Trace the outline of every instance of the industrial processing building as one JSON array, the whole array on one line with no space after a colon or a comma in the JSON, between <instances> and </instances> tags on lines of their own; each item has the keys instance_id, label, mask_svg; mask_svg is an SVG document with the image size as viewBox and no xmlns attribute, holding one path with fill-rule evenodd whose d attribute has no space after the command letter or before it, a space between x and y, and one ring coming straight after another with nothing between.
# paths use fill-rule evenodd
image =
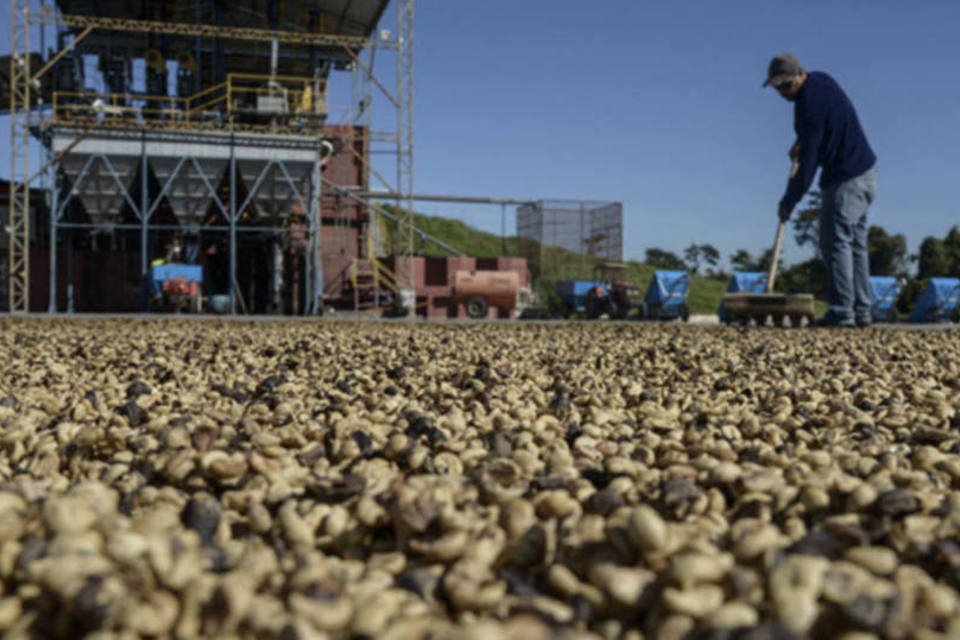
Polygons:
<instances>
[{"instance_id":1,"label":"industrial processing building","mask_svg":"<svg viewBox=\"0 0 960 640\"><path fill-rule=\"evenodd\" d=\"M11 56L0 63L0 89L11 118L11 183L3 186L0 213L3 217L1 305L13 312L199 310L232 313L319 314L326 308L378 308L405 295L422 316L457 316L463 308L451 291L459 270L517 270L519 287L529 284L527 257L540 269L542 244L553 243L557 224L567 227L561 247L614 259L620 258L622 213L617 203L577 205L522 201L517 231L531 255L474 260L449 247L450 259L415 256L413 216L413 0L173 0L162 2L103 0L12 0ZM387 30L380 24L393 8L397 20ZM337 79L342 93L335 104L330 90ZM40 147L42 157L31 160L30 149Z\"/></svg>"},{"instance_id":2,"label":"industrial processing building","mask_svg":"<svg viewBox=\"0 0 960 640\"><path fill-rule=\"evenodd\" d=\"M389 0L256 0L232 3L209 0L158 3L64 0L53 3L14 2L12 51L5 87L14 124L11 176L18 184L7 198L8 298L11 311L72 309L96 311L135 311L148 309L152 298L150 272L159 263L200 265L207 299L221 295L230 311L318 313L326 287L337 282L366 255L372 212L372 204L356 195L369 190L370 153L392 152L397 158L396 182L386 188L397 194L410 192L411 140L410 89L413 1L397 1L397 30L393 33L377 29ZM397 113L389 132L370 128L370 108L374 90L382 90ZM332 115L326 89L336 73L352 74L352 103ZM32 170L28 152L31 138L42 143L45 193L24 197ZM372 69L373 51L387 51L397 59L393 88L388 90Z\"/></svg>"}]
</instances>

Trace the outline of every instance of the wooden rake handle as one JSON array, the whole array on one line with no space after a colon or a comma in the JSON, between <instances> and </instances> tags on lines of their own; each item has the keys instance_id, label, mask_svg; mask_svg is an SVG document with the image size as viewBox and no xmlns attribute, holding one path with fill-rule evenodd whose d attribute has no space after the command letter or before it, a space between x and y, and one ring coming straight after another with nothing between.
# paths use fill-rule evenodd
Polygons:
<instances>
[{"instance_id":1,"label":"wooden rake handle","mask_svg":"<svg viewBox=\"0 0 960 640\"><path fill-rule=\"evenodd\" d=\"M772 260L769 268L767 286L767 293L773 293L776 279L780 253L785 227L785 223L780 221L777 228L772 256ZM789 179L793 179L799 168L799 162L795 159L792 161Z\"/></svg>"}]
</instances>

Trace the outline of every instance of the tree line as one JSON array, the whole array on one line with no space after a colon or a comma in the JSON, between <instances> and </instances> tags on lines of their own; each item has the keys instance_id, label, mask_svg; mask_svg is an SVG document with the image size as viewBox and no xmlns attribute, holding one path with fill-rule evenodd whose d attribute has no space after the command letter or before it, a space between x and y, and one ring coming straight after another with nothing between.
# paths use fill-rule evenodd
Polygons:
<instances>
[{"instance_id":1,"label":"tree line","mask_svg":"<svg viewBox=\"0 0 960 640\"><path fill-rule=\"evenodd\" d=\"M932 277L960 277L960 227L953 226L942 239L928 235L921 243L916 254L909 253L905 236L900 233L891 233L879 225L870 225L867 240L871 275L897 277L908 281L898 304L899 308L905 312L911 307L928 279ZM809 249L810 258L785 267L782 260L778 266L778 289L788 293L811 292L823 296L826 288L826 277L819 245L819 226L822 195L814 190L809 196L805 206L792 218L791 229L797 246ZM719 268L720 254L714 245L693 243L683 251L682 257L673 252L654 247L646 250L645 262L659 269L684 270L714 278L727 281L730 274ZM736 271L768 271L772 260L772 248L755 256L745 249L737 249L729 257L730 267ZM914 265L915 273L909 273Z\"/></svg>"}]
</instances>

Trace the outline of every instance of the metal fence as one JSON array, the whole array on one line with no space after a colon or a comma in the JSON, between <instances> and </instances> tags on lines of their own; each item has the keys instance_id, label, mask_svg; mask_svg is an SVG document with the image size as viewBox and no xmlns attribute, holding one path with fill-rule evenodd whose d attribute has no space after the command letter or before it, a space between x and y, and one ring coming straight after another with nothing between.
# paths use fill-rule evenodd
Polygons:
<instances>
[{"instance_id":1,"label":"metal fence","mask_svg":"<svg viewBox=\"0 0 960 640\"><path fill-rule=\"evenodd\" d=\"M621 261L623 248L623 224L622 203L566 200L542 200L520 206L517 210L517 237L519 253L526 258L533 274L538 277L572 277L599 261Z\"/></svg>"}]
</instances>

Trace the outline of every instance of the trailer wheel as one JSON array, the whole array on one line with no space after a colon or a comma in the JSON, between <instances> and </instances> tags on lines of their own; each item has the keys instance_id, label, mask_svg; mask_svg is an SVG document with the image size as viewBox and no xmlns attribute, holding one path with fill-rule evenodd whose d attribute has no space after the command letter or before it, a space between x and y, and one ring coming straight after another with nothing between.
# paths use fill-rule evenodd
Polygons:
<instances>
[{"instance_id":1,"label":"trailer wheel","mask_svg":"<svg viewBox=\"0 0 960 640\"><path fill-rule=\"evenodd\" d=\"M647 307L645 302L641 302L636 305L636 320L646 320L648 316Z\"/></svg>"},{"instance_id":2,"label":"trailer wheel","mask_svg":"<svg viewBox=\"0 0 960 640\"><path fill-rule=\"evenodd\" d=\"M469 318L474 319L482 319L487 316L488 308L487 300L480 296L471 296L466 302L466 311Z\"/></svg>"},{"instance_id":3,"label":"trailer wheel","mask_svg":"<svg viewBox=\"0 0 960 640\"><path fill-rule=\"evenodd\" d=\"M895 308L891 307L887 311L885 319L887 323L896 323L900 320L897 312Z\"/></svg>"},{"instance_id":4,"label":"trailer wheel","mask_svg":"<svg viewBox=\"0 0 960 640\"><path fill-rule=\"evenodd\" d=\"M686 303L682 303L680 311L680 316L685 323L689 321L689 309Z\"/></svg>"}]
</instances>

